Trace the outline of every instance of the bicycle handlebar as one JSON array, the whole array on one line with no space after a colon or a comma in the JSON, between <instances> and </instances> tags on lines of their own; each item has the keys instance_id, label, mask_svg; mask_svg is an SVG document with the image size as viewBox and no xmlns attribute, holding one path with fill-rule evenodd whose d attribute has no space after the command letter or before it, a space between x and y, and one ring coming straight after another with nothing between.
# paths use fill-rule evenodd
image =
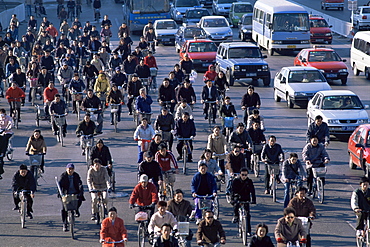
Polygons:
<instances>
[{"instance_id":1,"label":"bicycle handlebar","mask_svg":"<svg viewBox=\"0 0 370 247\"><path fill-rule=\"evenodd\" d=\"M192 138L185 138L177 137L177 140L182 141L188 141L194 139Z\"/></svg>"},{"instance_id":2,"label":"bicycle handlebar","mask_svg":"<svg viewBox=\"0 0 370 247\"><path fill-rule=\"evenodd\" d=\"M212 199L212 200L216 197L213 195L206 195L204 196L198 195L196 193L195 198L206 199Z\"/></svg>"},{"instance_id":3,"label":"bicycle handlebar","mask_svg":"<svg viewBox=\"0 0 370 247\"><path fill-rule=\"evenodd\" d=\"M66 113L62 114L53 114L53 116L58 118L63 117L64 117L68 114Z\"/></svg>"},{"instance_id":4,"label":"bicycle handlebar","mask_svg":"<svg viewBox=\"0 0 370 247\"><path fill-rule=\"evenodd\" d=\"M134 203L133 208L137 208L136 207L143 211L146 210L150 210L154 207L152 205L142 206L135 204Z\"/></svg>"},{"instance_id":5,"label":"bicycle handlebar","mask_svg":"<svg viewBox=\"0 0 370 247\"><path fill-rule=\"evenodd\" d=\"M104 241L104 243L109 244L115 244L122 243L128 240L123 239L119 241L113 241L107 242L109 241Z\"/></svg>"}]
</instances>

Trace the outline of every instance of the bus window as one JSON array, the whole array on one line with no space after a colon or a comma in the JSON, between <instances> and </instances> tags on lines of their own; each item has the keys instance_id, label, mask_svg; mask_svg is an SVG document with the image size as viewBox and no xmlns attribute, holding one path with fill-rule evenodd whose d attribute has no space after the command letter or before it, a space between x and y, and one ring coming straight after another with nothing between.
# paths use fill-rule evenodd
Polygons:
<instances>
[{"instance_id":1,"label":"bus window","mask_svg":"<svg viewBox=\"0 0 370 247\"><path fill-rule=\"evenodd\" d=\"M272 14L268 13L266 15L266 21L267 27L271 22L271 15Z\"/></svg>"},{"instance_id":2,"label":"bus window","mask_svg":"<svg viewBox=\"0 0 370 247\"><path fill-rule=\"evenodd\" d=\"M258 19L259 23L263 24L261 23L263 23L264 12L260 10L259 13L259 21Z\"/></svg>"},{"instance_id":3,"label":"bus window","mask_svg":"<svg viewBox=\"0 0 370 247\"><path fill-rule=\"evenodd\" d=\"M276 14L274 15L273 28L274 31L284 31L282 32L289 31L308 31L309 29L309 22L308 15L306 14L294 13L291 13L287 14Z\"/></svg>"}]
</instances>

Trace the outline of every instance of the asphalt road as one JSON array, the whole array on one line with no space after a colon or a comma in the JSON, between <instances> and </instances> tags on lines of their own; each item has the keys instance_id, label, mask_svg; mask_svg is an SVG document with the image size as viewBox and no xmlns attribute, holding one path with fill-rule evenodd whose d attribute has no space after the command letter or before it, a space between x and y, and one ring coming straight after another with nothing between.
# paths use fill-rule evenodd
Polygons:
<instances>
[{"instance_id":1,"label":"asphalt road","mask_svg":"<svg viewBox=\"0 0 370 247\"><path fill-rule=\"evenodd\" d=\"M90 220L90 196L85 192L86 201L81 206L81 216L77 221L77 240L70 240L70 233L63 233L60 214L61 204L57 198L54 178L62 173L66 164L72 162L76 165L76 170L81 176L86 186L86 167L74 133L77 123L76 119L72 114L68 118L68 134L63 149L50 131L50 127L46 122L42 122L40 128L48 146L48 152L46 158L46 170L35 198L34 209L34 219L26 222L27 228L21 230L18 213L12 210L11 179L20 164L27 161L24 151L27 140L35 127L35 110L29 103L22 110L22 120L13 140L15 150L14 161L6 161L4 179L0 181L0 218L1 246L99 246L99 227ZM312 230L313 246L355 246L354 229L355 217L350 208L350 193L357 185L361 170L349 170L346 142L333 139L328 149L332 161L328 167L325 204L320 204L314 200L318 215ZM114 158L118 193L112 196L108 205L117 207L119 216L123 218L128 231L129 240L127 247L137 246L136 226L133 210L129 210L128 197L122 197L123 193L130 193L136 183L137 155L137 147L132 137L134 128L134 123L124 107L123 121L119 123L119 134L114 133L112 126L108 125L108 113L105 117L102 138L109 147ZM262 87L262 81L255 91L260 94L262 102L261 113L266 119L266 135L276 135L285 152L296 152L300 153L305 143L305 133L307 125L305 110L300 108L288 109L285 102L276 103L273 99L273 87ZM261 222L267 223L270 229L269 235L273 237L273 230L277 221L282 215L283 188L281 184L278 193L278 203L273 203L270 197L263 194L263 177L257 178L251 176L256 186L257 204L251 207L252 227ZM231 223L232 209L226 202L224 193L220 193L221 210L220 219L226 231L227 237L227 246L242 246L241 241L237 236L236 225ZM165 77L179 59L172 46L159 46L156 56L159 67L158 81ZM358 94L365 104L370 104L369 83L363 76L355 77L351 71L347 86L341 86L338 81L332 84L332 89L349 89ZM209 133L208 124L202 117L201 105L197 104L195 111L195 119L197 130L197 135L195 140L194 161L199 157L206 144L207 137ZM292 66L294 54L281 54L265 59L270 64L272 77L283 66ZM235 82L235 86L227 93L237 107L239 116L241 116L240 101L250 81ZM121 8L111 0L105 0L102 14L108 13L114 25L114 34L120 21ZM175 188L182 188L186 193L185 198L190 200L190 181L196 170L196 162L190 165L189 176L178 175ZM349 61L349 52L350 44L347 39L335 37L332 45L342 57ZM46 4L49 19L56 23L55 4ZM92 9L83 4L82 22L91 19ZM199 94L203 85L201 72L194 85L199 100ZM8 107L4 99L0 99L0 107ZM154 103L153 112L158 113L159 107ZM195 232L197 226L192 222L191 227ZM134 37L135 44L139 38Z\"/></svg>"}]
</instances>

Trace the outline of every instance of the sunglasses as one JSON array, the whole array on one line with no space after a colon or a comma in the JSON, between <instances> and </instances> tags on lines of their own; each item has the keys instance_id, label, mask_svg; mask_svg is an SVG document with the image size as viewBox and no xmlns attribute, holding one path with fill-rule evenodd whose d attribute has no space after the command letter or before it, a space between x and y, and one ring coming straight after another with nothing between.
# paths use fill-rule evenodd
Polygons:
<instances>
[{"instance_id":1,"label":"sunglasses","mask_svg":"<svg viewBox=\"0 0 370 247\"><path fill-rule=\"evenodd\" d=\"M285 217L288 219L292 219L296 217L290 216Z\"/></svg>"},{"instance_id":2,"label":"sunglasses","mask_svg":"<svg viewBox=\"0 0 370 247\"><path fill-rule=\"evenodd\" d=\"M208 219L213 219L215 217L211 216L209 217L205 217Z\"/></svg>"},{"instance_id":3,"label":"sunglasses","mask_svg":"<svg viewBox=\"0 0 370 247\"><path fill-rule=\"evenodd\" d=\"M235 153L239 153L241 151L235 150L234 151Z\"/></svg>"},{"instance_id":4,"label":"sunglasses","mask_svg":"<svg viewBox=\"0 0 370 247\"><path fill-rule=\"evenodd\" d=\"M241 176L248 176L248 174L241 174Z\"/></svg>"}]
</instances>

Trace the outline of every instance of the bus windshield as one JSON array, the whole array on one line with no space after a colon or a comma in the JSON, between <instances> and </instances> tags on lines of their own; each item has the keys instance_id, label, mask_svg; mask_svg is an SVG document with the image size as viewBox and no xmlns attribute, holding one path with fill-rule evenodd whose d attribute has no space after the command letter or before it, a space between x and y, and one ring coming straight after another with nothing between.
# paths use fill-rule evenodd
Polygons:
<instances>
[{"instance_id":1,"label":"bus windshield","mask_svg":"<svg viewBox=\"0 0 370 247\"><path fill-rule=\"evenodd\" d=\"M248 4L237 4L236 6L235 4L234 11L236 13L251 13L253 12L253 8L252 5Z\"/></svg>"},{"instance_id":2,"label":"bus windshield","mask_svg":"<svg viewBox=\"0 0 370 247\"><path fill-rule=\"evenodd\" d=\"M164 13L169 12L170 8L169 0L160 1L154 0L133 0L131 1L132 7L132 11L141 13Z\"/></svg>"},{"instance_id":3,"label":"bus windshield","mask_svg":"<svg viewBox=\"0 0 370 247\"><path fill-rule=\"evenodd\" d=\"M230 3L230 4L236 1L234 0L219 0L218 3L219 4L225 4Z\"/></svg>"},{"instance_id":4,"label":"bus windshield","mask_svg":"<svg viewBox=\"0 0 370 247\"><path fill-rule=\"evenodd\" d=\"M277 32L295 32L308 31L309 29L309 19L307 14L305 13L289 13L285 14L276 14L274 15L273 24L273 30Z\"/></svg>"}]
</instances>

